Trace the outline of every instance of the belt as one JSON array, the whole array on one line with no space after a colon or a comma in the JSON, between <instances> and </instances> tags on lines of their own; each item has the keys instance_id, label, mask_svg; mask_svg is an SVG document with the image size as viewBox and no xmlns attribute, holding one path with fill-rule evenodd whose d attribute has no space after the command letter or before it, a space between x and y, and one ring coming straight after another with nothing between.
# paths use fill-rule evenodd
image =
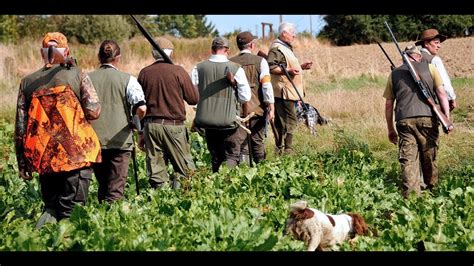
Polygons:
<instances>
[{"instance_id":1,"label":"belt","mask_svg":"<svg viewBox=\"0 0 474 266\"><path fill-rule=\"evenodd\" d=\"M184 121L180 120L165 119L163 118L148 117L147 119L146 117L144 121L150 123L155 123L165 125L184 125Z\"/></svg>"}]
</instances>

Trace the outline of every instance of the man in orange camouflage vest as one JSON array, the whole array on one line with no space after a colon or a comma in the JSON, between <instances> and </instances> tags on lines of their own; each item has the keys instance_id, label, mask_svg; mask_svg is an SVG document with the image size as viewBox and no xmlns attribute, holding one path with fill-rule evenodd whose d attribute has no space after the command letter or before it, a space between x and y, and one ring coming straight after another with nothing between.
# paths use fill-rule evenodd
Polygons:
<instances>
[{"instance_id":1,"label":"man in orange camouflage vest","mask_svg":"<svg viewBox=\"0 0 474 266\"><path fill-rule=\"evenodd\" d=\"M69 51L67 39L62 33L55 32L45 34L40 51L45 64L41 69L25 77L21 81L18 96L14 138L20 177L25 180L31 180L33 172L38 172L44 206L44 211L35 227L39 228L48 222L54 222L71 216L72 210L76 204L84 204L87 198L90 181L92 174L92 164L101 160L100 145L98 138L88 120L98 119L101 108L96 91L89 77L76 66L74 60L68 57Z\"/></svg>"}]
</instances>

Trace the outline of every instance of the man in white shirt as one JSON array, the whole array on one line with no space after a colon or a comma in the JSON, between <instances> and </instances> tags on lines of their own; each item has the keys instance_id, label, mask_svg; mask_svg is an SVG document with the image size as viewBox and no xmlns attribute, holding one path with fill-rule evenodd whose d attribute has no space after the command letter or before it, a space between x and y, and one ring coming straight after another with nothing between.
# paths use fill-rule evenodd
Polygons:
<instances>
[{"instance_id":1,"label":"man in white shirt","mask_svg":"<svg viewBox=\"0 0 474 266\"><path fill-rule=\"evenodd\" d=\"M415 43L418 46L422 46L421 52L423 57L422 61L430 63L434 65L437 69L441 76L448 99L449 105L451 111L458 106L455 101L456 97L451 81L442 61L442 60L438 55L439 50L441 47L441 43L446 40L447 37L445 35L439 34L438 30L434 29L427 29L422 32L420 40Z\"/></svg>"},{"instance_id":2,"label":"man in white shirt","mask_svg":"<svg viewBox=\"0 0 474 266\"><path fill-rule=\"evenodd\" d=\"M191 74L192 82L198 88L200 97L196 110L196 116L194 122L196 127L204 128L207 145L211 155L212 171L217 172L224 161L229 168L235 167L239 163L240 147L242 140L242 136L239 132L236 117L240 115L241 104L244 104L251 99L251 90L248 83L245 72L241 66L228 60L229 50L229 43L227 39L221 37L217 37L213 39L211 47L211 54L209 58L197 64L193 69ZM227 80L227 74L229 71L232 75L234 80Z\"/></svg>"}]
</instances>

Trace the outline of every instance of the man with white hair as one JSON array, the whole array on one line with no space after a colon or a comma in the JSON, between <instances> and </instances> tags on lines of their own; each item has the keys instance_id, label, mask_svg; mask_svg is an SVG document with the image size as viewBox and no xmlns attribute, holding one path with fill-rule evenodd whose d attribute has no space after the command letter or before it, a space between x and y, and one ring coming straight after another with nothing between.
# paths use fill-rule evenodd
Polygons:
<instances>
[{"instance_id":1,"label":"man with white hair","mask_svg":"<svg viewBox=\"0 0 474 266\"><path fill-rule=\"evenodd\" d=\"M158 51L153 50L153 55L156 61L140 71L138 80L143 88L147 105L146 114L144 120L144 131L140 136L139 145L141 149L145 143L147 173L151 187L155 189L167 185L170 180L167 171L167 164L171 161L175 174L171 183L174 189L180 188L180 179L189 177L195 166L191 154L187 130L184 124L186 117L184 101L191 105L197 104L199 97L197 90L193 86L191 79L183 67L166 63ZM160 37L155 40L166 54L171 57L174 49L172 42L165 38Z\"/></svg>"},{"instance_id":2,"label":"man with white hair","mask_svg":"<svg viewBox=\"0 0 474 266\"><path fill-rule=\"evenodd\" d=\"M294 24L284 22L279 25L279 37L271 43L267 59L270 69L272 86L273 86L275 102L275 126L277 130L275 133L279 135L276 139L276 148L278 154L284 153L289 154L293 152L293 133L297 124L297 116L295 104L300 100L298 93L304 98L304 87L302 74L302 70L308 70L313 66L311 61L300 64L293 51L292 43L294 42L296 36L296 32ZM279 65L283 65L291 76L293 82L299 91L297 92L291 82L286 76L284 70Z\"/></svg>"},{"instance_id":3,"label":"man with white hair","mask_svg":"<svg viewBox=\"0 0 474 266\"><path fill-rule=\"evenodd\" d=\"M389 76L383 96L386 100L385 113L389 141L399 146L399 160L402 172L403 188L403 196L407 198L412 191L418 196L421 194L420 172L420 163L421 161L424 182L430 191L438 181L438 174L436 157L439 144L439 123L431 108L420 95L418 86L411 75L407 65L403 65L394 69ZM408 46L405 50L422 81L426 84L431 93L437 95L443 112L449 120L449 106L442 80L436 68L432 65L422 61L422 54L417 46ZM394 125L393 114L395 110L396 131Z\"/></svg>"}]
</instances>

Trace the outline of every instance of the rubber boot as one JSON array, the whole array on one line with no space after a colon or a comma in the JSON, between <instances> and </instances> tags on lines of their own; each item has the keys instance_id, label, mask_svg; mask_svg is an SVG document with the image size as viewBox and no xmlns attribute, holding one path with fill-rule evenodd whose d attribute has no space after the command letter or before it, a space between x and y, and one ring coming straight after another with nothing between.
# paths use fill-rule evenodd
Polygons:
<instances>
[{"instance_id":1,"label":"rubber boot","mask_svg":"<svg viewBox=\"0 0 474 266\"><path fill-rule=\"evenodd\" d=\"M40 217L35 227L37 228L35 229L39 229L47 223L53 223L57 222L56 216L56 212L52 209L45 209L43 213Z\"/></svg>"}]
</instances>

